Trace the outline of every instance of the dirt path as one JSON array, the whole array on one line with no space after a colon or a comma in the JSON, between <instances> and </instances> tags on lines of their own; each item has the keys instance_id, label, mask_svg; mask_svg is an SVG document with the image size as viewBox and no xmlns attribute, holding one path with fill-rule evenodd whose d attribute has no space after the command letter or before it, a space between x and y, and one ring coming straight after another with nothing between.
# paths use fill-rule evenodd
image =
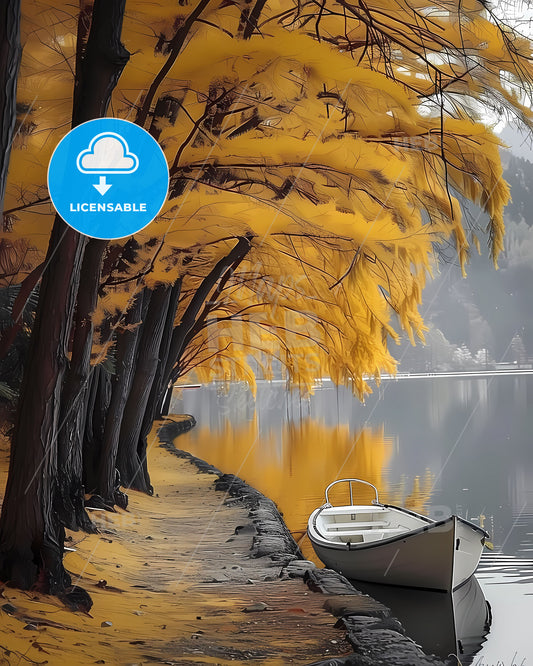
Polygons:
<instances>
[{"instance_id":1,"label":"dirt path","mask_svg":"<svg viewBox=\"0 0 533 666\"><path fill-rule=\"evenodd\" d=\"M76 550L65 557L66 567L94 599L90 615L68 611L56 599L2 588L0 603L0 664L46 663L51 664L229 664L252 660L264 664L307 664L318 659L352 652L342 629L335 629L333 617L322 608L327 596L311 592L301 579L280 579L281 566L267 557L249 559L253 536L247 509L213 488L213 475L199 473L189 461L179 459L157 445L150 452L150 467L156 495L152 498L131 492L129 511L112 514L101 511L90 511L101 532L97 535L70 534L70 546Z\"/></svg>"}]
</instances>

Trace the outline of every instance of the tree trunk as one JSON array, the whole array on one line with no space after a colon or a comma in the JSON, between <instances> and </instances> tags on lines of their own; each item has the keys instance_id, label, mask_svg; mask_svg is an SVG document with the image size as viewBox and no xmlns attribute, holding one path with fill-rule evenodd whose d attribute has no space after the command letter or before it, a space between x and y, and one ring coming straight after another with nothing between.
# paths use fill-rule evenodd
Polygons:
<instances>
[{"instance_id":1,"label":"tree trunk","mask_svg":"<svg viewBox=\"0 0 533 666\"><path fill-rule=\"evenodd\" d=\"M163 373L168 359L174 326L174 322L179 302L181 290L182 281L180 277L173 285L170 297L159 353L158 365L143 418L140 437L142 441L141 446L147 447L147 437L152 427L155 418L160 415L161 405L161 394L163 383Z\"/></svg>"},{"instance_id":2,"label":"tree trunk","mask_svg":"<svg viewBox=\"0 0 533 666\"><path fill-rule=\"evenodd\" d=\"M158 418L162 418L168 416L170 409L171 402L173 390L173 385L168 385L164 392L159 396L160 406Z\"/></svg>"},{"instance_id":3,"label":"tree trunk","mask_svg":"<svg viewBox=\"0 0 533 666\"><path fill-rule=\"evenodd\" d=\"M87 493L93 493L98 484L98 471L100 462L102 446L112 392L112 378L102 365L98 365L90 376L91 378L87 404L87 412L83 445L83 482Z\"/></svg>"},{"instance_id":4,"label":"tree trunk","mask_svg":"<svg viewBox=\"0 0 533 666\"><path fill-rule=\"evenodd\" d=\"M187 347L190 343L206 324L207 316L216 308L220 306L220 298L227 283L231 278L246 255L243 251L236 256L233 263L227 268L218 281L216 288L212 293L207 301L205 301L202 311L197 316L194 323L185 336L182 346L181 354ZM173 366L169 383L171 387L180 375L180 367L181 353L180 355Z\"/></svg>"},{"instance_id":5,"label":"tree trunk","mask_svg":"<svg viewBox=\"0 0 533 666\"><path fill-rule=\"evenodd\" d=\"M57 434L61 387L66 365L66 357L81 265L86 239L66 225L60 217L56 216L51 235L24 377L11 451L9 474L0 522L0 578L26 590L36 584L45 592L62 593L70 582L62 561L64 529L53 506L57 480ZM129 56L120 43L120 38L125 0L95 0L90 34L76 79L73 113L73 125L105 115L112 91ZM90 600L87 595L86 605L90 607Z\"/></svg>"},{"instance_id":6,"label":"tree trunk","mask_svg":"<svg viewBox=\"0 0 533 666\"><path fill-rule=\"evenodd\" d=\"M84 509L84 499L82 449L87 409L88 385L93 334L92 315L96 307L103 255L108 242L96 239L90 239L86 247L81 270L81 278L77 296L75 323L71 359L62 390L58 440L58 463L59 475L56 507L63 524L70 529L76 530L80 528L89 532L96 531Z\"/></svg>"},{"instance_id":7,"label":"tree trunk","mask_svg":"<svg viewBox=\"0 0 533 666\"><path fill-rule=\"evenodd\" d=\"M4 211L4 200L8 169L14 130L16 122L16 94L18 73L22 50L20 42L20 0L3 0L0 4L0 212Z\"/></svg>"},{"instance_id":8,"label":"tree trunk","mask_svg":"<svg viewBox=\"0 0 533 666\"><path fill-rule=\"evenodd\" d=\"M257 0L252 9L246 8L242 11L240 20L239 31L244 39L249 39L257 28L258 20L266 2L266 0Z\"/></svg>"},{"instance_id":9,"label":"tree trunk","mask_svg":"<svg viewBox=\"0 0 533 666\"><path fill-rule=\"evenodd\" d=\"M12 444L8 479L0 523L0 578L26 590L36 583L39 577L42 589L53 593L61 591L68 583L68 576L62 567L63 539L63 528L52 505L57 477L57 427L60 399L60 387L66 363L66 354L78 276L75 267L80 263L84 245L76 231L66 229L61 219L56 218L50 241L47 269L43 277L21 393Z\"/></svg>"},{"instance_id":10,"label":"tree trunk","mask_svg":"<svg viewBox=\"0 0 533 666\"><path fill-rule=\"evenodd\" d=\"M141 438L141 428L153 381L156 374L161 343L172 289L168 285L158 285L151 294L150 302L143 324L137 354L137 360L131 388L125 408L120 435L117 462L122 484L127 487L145 492L152 493L146 462L146 451Z\"/></svg>"},{"instance_id":11,"label":"tree trunk","mask_svg":"<svg viewBox=\"0 0 533 666\"><path fill-rule=\"evenodd\" d=\"M107 412L99 457L97 483L94 492L101 496L106 504L115 505L116 469L116 463L119 438L126 402L129 394L135 359L137 351L145 290L136 295L134 302L126 314L124 324L126 328L117 334L116 357L116 372L112 379L112 389L111 400ZM127 328L135 324L140 325L132 329Z\"/></svg>"},{"instance_id":12,"label":"tree trunk","mask_svg":"<svg viewBox=\"0 0 533 666\"><path fill-rule=\"evenodd\" d=\"M223 275L235 262L240 263L249 251L251 247L251 239L246 236L239 238L238 242L226 256L219 260L212 270L204 279L191 300L182 318L179 326L175 328L172 337L168 357L163 374L163 378L159 400L162 404L161 411L164 415L170 401L168 392L171 388L171 382L173 369L181 356L188 336L194 325L212 290Z\"/></svg>"},{"instance_id":13,"label":"tree trunk","mask_svg":"<svg viewBox=\"0 0 533 666\"><path fill-rule=\"evenodd\" d=\"M145 96L142 104L139 108L135 119L135 123L143 127L149 114L151 105L161 84L174 64L184 45L190 36L191 29L212 0L198 0L197 5L191 11L183 22L179 24L179 27L168 45L168 51L169 55L152 82L150 87Z\"/></svg>"},{"instance_id":14,"label":"tree trunk","mask_svg":"<svg viewBox=\"0 0 533 666\"><path fill-rule=\"evenodd\" d=\"M105 116L110 102L112 93L129 58L129 53L121 43L122 24L126 0L95 0L93 7L90 31L84 53L80 52L82 45L78 45L77 60L80 70L76 77L73 99L73 111L72 126L74 127L89 120ZM85 26L81 24L81 34L85 34ZM79 20L85 20L83 13Z\"/></svg>"},{"instance_id":15,"label":"tree trunk","mask_svg":"<svg viewBox=\"0 0 533 666\"><path fill-rule=\"evenodd\" d=\"M82 448L82 459L83 463L82 472L82 482L87 493L96 485L96 469L98 458L95 453L95 448L94 444L95 440L93 432L93 416L95 409L96 397L100 380L100 375L103 368L99 364L90 375L87 390L87 395L86 414Z\"/></svg>"}]
</instances>

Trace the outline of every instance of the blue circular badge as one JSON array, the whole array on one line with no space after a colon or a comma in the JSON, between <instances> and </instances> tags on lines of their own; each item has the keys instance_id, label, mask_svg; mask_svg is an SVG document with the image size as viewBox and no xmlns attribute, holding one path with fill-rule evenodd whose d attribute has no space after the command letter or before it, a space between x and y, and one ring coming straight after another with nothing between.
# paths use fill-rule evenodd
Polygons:
<instances>
[{"instance_id":1,"label":"blue circular badge","mask_svg":"<svg viewBox=\"0 0 533 666\"><path fill-rule=\"evenodd\" d=\"M101 118L86 122L72 129L58 144L51 158L48 170L48 188L53 205L66 223L81 233L94 238L109 240L123 238L140 231L156 217L164 204L168 192L169 174L166 159L160 146L148 132L134 123L117 118Z\"/></svg>"}]
</instances>

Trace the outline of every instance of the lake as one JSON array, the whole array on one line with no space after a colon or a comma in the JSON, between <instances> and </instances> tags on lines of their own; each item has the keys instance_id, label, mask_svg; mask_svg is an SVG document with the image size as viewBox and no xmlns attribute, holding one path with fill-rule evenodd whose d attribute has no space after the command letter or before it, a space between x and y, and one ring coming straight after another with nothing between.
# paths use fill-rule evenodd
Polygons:
<instances>
[{"instance_id":1,"label":"lake","mask_svg":"<svg viewBox=\"0 0 533 666\"><path fill-rule=\"evenodd\" d=\"M217 385L175 390L172 412L194 414L198 427L180 438L178 446L211 463L224 472L237 474L276 502L306 557L314 557L304 530L309 513L323 502L324 487L336 478L356 477L368 480L379 488L381 501L404 506L436 518L454 512L489 531L494 549L485 551L476 575L481 591L472 590L470 598L460 600L462 612L455 608L455 626L465 615L457 650L464 649L463 665L488 666L533 666L533 639L530 631L533 605L533 376L464 378L432 377L422 379L386 380L362 404L345 388L338 388L326 381L307 399L287 390L283 382L258 382L256 400L243 384ZM416 641L437 654L450 651L449 622L452 611L426 593L414 595L373 589L367 591L390 605ZM468 604L485 609L483 596L490 605L492 621L482 632L471 626L476 612Z\"/></svg>"}]
</instances>

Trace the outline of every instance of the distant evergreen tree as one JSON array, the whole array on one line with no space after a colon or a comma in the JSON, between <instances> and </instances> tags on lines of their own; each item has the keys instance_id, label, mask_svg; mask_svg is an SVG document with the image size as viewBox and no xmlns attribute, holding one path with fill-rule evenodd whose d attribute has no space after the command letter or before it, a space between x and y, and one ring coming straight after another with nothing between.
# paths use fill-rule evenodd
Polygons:
<instances>
[{"instance_id":1,"label":"distant evergreen tree","mask_svg":"<svg viewBox=\"0 0 533 666\"><path fill-rule=\"evenodd\" d=\"M508 165L504 172L504 176L510 186L512 199L505 209L504 216L509 219L516 221L524 220L529 226L533 226L533 164L526 160L511 154Z\"/></svg>"}]
</instances>

